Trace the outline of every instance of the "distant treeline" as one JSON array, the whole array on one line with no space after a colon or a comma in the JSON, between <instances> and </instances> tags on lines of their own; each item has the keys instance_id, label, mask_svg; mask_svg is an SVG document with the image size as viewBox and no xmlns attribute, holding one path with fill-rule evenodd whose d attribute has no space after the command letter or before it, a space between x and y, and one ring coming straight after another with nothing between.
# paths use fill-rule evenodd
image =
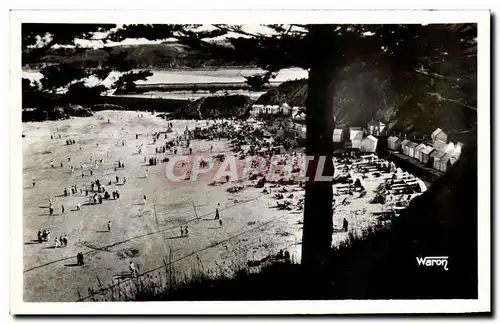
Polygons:
<instances>
[{"instance_id":1,"label":"distant treeline","mask_svg":"<svg viewBox=\"0 0 500 324\"><path fill-rule=\"evenodd\" d=\"M193 68L216 67L232 67L240 66L251 67L256 65L251 62L229 61L215 58L189 49L177 43L167 43L163 44L149 44L126 46L115 46L111 48L111 54L116 55L121 52L127 52L123 62L133 69L148 69ZM23 66L23 68L35 69L39 69L47 65L64 62L68 64L72 63L87 68L96 68L109 67L109 57L108 52L102 49L97 49L87 50L75 48L76 49L52 49L48 54L41 56L37 62Z\"/></svg>"}]
</instances>

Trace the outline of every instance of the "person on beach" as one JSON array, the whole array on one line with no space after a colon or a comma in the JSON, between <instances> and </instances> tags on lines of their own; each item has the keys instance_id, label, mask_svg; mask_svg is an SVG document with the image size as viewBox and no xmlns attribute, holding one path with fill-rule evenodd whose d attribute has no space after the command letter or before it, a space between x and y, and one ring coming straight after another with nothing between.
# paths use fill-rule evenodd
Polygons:
<instances>
[{"instance_id":1,"label":"person on beach","mask_svg":"<svg viewBox=\"0 0 500 324\"><path fill-rule=\"evenodd\" d=\"M77 255L77 265L80 266L84 265L83 255L80 251Z\"/></svg>"},{"instance_id":2,"label":"person on beach","mask_svg":"<svg viewBox=\"0 0 500 324\"><path fill-rule=\"evenodd\" d=\"M54 248L59 248L60 246L60 242L58 238L56 237L54 241Z\"/></svg>"},{"instance_id":3,"label":"person on beach","mask_svg":"<svg viewBox=\"0 0 500 324\"><path fill-rule=\"evenodd\" d=\"M112 231L111 230L111 221L112 220L108 221L107 226L108 232Z\"/></svg>"},{"instance_id":4,"label":"person on beach","mask_svg":"<svg viewBox=\"0 0 500 324\"><path fill-rule=\"evenodd\" d=\"M189 229L188 231L188 226L185 226L184 230L185 234L185 237L188 237Z\"/></svg>"},{"instance_id":5,"label":"person on beach","mask_svg":"<svg viewBox=\"0 0 500 324\"><path fill-rule=\"evenodd\" d=\"M346 233L348 230L348 222L345 217L343 220L343 229Z\"/></svg>"},{"instance_id":6,"label":"person on beach","mask_svg":"<svg viewBox=\"0 0 500 324\"><path fill-rule=\"evenodd\" d=\"M130 260L129 268L131 277L136 277L138 273L136 268L133 262L131 261Z\"/></svg>"},{"instance_id":7,"label":"person on beach","mask_svg":"<svg viewBox=\"0 0 500 324\"><path fill-rule=\"evenodd\" d=\"M79 202L76 206L77 211L80 211L81 209L81 205Z\"/></svg>"},{"instance_id":8,"label":"person on beach","mask_svg":"<svg viewBox=\"0 0 500 324\"><path fill-rule=\"evenodd\" d=\"M182 226L180 227L181 237L184 237L184 230Z\"/></svg>"},{"instance_id":9,"label":"person on beach","mask_svg":"<svg viewBox=\"0 0 500 324\"><path fill-rule=\"evenodd\" d=\"M36 184L35 180L33 180L32 183L33 188L34 188Z\"/></svg>"},{"instance_id":10,"label":"person on beach","mask_svg":"<svg viewBox=\"0 0 500 324\"><path fill-rule=\"evenodd\" d=\"M65 209L64 205L61 205L61 214L64 214L65 213Z\"/></svg>"},{"instance_id":11,"label":"person on beach","mask_svg":"<svg viewBox=\"0 0 500 324\"><path fill-rule=\"evenodd\" d=\"M143 195L143 204L146 204L147 202L147 200L146 195Z\"/></svg>"},{"instance_id":12,"label":"person on beach","mask_svg":"<svg viewBox=\"0 0 500 324\"><path fill-rule=\"evenodd\" d=\"M51 168L54 168L54 164L53 161L50 161Z\"/></svg>"},{"instance_id":13,"label":"person on beach","mask_svg":"<svg viewBox=\"0 0 500 324\"><path fill-rule=\"evenodd\" d=\"M221 219L220 218L219 212L220 204L221 203L218 203L216 208L215 217L214 219L217 220Z\"/></svg>"},{"instance_id":14,"label":"person on beach","mask_svg":"<svg viewBox=\"0 0 500 324\"><path fill-rule=\"evenodd\" d=\"M219 219L219 224L221 228L223 224L221 219Z\"/></svg>"}]
</instances>

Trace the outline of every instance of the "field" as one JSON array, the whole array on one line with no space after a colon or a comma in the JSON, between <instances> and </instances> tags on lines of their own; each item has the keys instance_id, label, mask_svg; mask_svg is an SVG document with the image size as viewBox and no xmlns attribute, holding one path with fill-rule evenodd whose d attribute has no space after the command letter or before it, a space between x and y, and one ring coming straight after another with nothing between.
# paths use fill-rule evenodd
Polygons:
<instances>
[{"instance_id":1,"label":"field","mask_svg":"<svg viewBox=\"0 0 500 324\"><path fill-rule=\"evenodd\" d=\"M101 111L88 118L73 118L69 120L23 123L23 179L24 301L74 301L78 300L77 289L84 298L89 287L96 287L100 281L107 284L128 272L128 265L131 260L138 265L140 273L161 269L166 259L172 261L177 272L188 277L193 269L212 269L229 272L250 260L259 259L286 248L296 260L300 257L301 223L302 215L301 211L285 211L272 208L277 205L271 194L264 194L262 190L250 186L232 195L225 190L231 185L210 186L205 182L184 181L174 184L165 176L165 162L151 166L144 164L144 157L156 156L161 159L170 153L155 154L155 147L148 133L165 130L168 122L149 114L139 119L136 112ZM375 222L375 217L369 213L381 210L381 205L367 204L380 179L369 179L362 182L369 193L363 198L347 197L352 203L346 207L339 206L334 216L334 225L339 228L344 217L348 219L352 231L359 231ZM98 178L109 192L120 190L120 200L104 200L102 204L90 205L84 192L68 196L63 195L64 188L73 185L83 188ZM223 152L231 155L229 141L208 142L192 140L193 154L210 156L208 146L213 145L213 154ZM174 131L169 138L181 133L187 127L194 128L196 121L174 121ZM37 231L50 228L51 242L37 243ZM54 237L68 235L68 247L54 248ZM103 163L90 177L89 172L91 155L95 159L103 159ZM214 220L216 203L220 203L223 226ZM346 232L334 232L333 239L334 245L346 238ZM76 266L76 255L79 251L84 254L85 266ZM297 197L303 197L303 191L297 186L286 186ZM180 237L180 225L189 225L189 237ZM49 196L53 200L55 212L49 217L48 204ZM114 170L117 160L124 162L124 169ZM66 139L75 139L76 145L66 145ZM108 233L106 225L111 219L113 229ZM138 154L136 147L143 143L142 154ZM145 169L149 169L149 177L144 177ZM81 211L75 210L78 203L82 205ZM65 206L66 212L61 214L61 205ZM119 184L114 180L117 174L120 178ZM147 195L147 202L143 204L143 195ZM122 180L125 175L128 179L125 185ZM82 178L81 160L85 174ZM54 169L50 165L50 161L54 161ZM72 164L75 172L69 171ZM31 186L34 179L37 186Z\"/></svg>"}]
</instances>

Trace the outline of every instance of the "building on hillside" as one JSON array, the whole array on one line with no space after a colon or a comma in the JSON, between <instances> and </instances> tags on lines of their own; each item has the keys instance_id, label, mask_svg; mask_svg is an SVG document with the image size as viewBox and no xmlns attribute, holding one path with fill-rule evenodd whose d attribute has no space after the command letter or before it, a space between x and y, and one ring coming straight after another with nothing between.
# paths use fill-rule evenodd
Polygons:
<instances>
[{"instance_id":1,"label":"building on hillside","mask_svg":"<svg viewBox=\"0 0 500 324\"><path fill-rule=\"evenodd\" d=\"M264 107L264 105L260 104L254 104L251 109L250 114L252 117L256 117L262 113L263 113Z\"/></svg>"},{"instance_id":2,"label":"building on hillside","mask_svg":"<svg viewBox=\"0 0 500 324\"><path fill-rule=\"evenodd\" d=\"M376 121L372 119L369 123L368 121L367 130L369 131L367 131L369 135L373 135L377 136L380 135L385 128L386 127L385 124L379 121Z\"/></svg>"},{"instance_id":3,"label":"building on hillside","mask_svg":"<svg viewBox=\"0 0 500 324\"><path fill-rule=\"evenodd\" d=\"M421 154L421 162L427 165L431 159L430 155L434 150L435 149L431 146L426 145L424 149L422 150L420 154Z\"/></svg>"},{"instance_id":4,"label":"building on hillside","mask_svg":"<svg viewBox=\"0 0 500 324\"><path fill-rule=\"evenodd\" d=\"M280 106L278 105L271 105L271 114L274 115L278 115L280 111Z\"/></svg>"},{"instance_id":5,"label":"building on hillside","mask_svg":"<svg viewBox=\"0 0 500 324\"><path fill-rule=\"evenodd\" d=\"M287 116L291 115L292 111L290 106L285 102L286 103L281 104L280 107L280 114Z\"/></svg>"},{"instance_id":6,"label":"building on hillside","mask_svg":"<svg viewBox=\"0 0 500 324\"><path fill-rule=\"evenodd\" d=\"M369 135L361 141L361 145L360 150L363 152L375 152L377 147L378 139L372 135Z\"/></svg>"},{"instance_id":7,"label":"building on hillside","mask_svg":"<svg viewBox=\"0 0 500 324\"><path fill-rule=\"evenodd\" d=\"M446 143L448 141L448 137L447 135L442 129L438 128L431 134L431 138L434 143L436 140L440 140Z\"/></svg>"},{"instance_id":8,"label":"building on hillside","mask_svg":"<svg viewBox=\"0 0 500 324\"><path fill-rule=\"evenodd\" d=\"M398 151L401 149L401 145L402 141L399 137L393 136L389 136L387 140L387 144L389 149L393 150Z\"/></svg>"},{"instance_id":9,"label":"building on hillside","mask_svg":"<svg viewBox=\"0 0 500 324\"><path fill-rule=\"evenodd\" d=\"M448 145L443 141L438 139L433 142L433 146L435 149L436 150L440 152L446 152Z\"/></svg>"},{"instance_id":10,"label":"building on hillside","mask_svg":"<svg viewBox=\"0 0 500 324\"><path fill-rule=\"evenodd\" d=\"M361 127L350 127L349 130L349 139L351 143L351 147L356 149L360 149L361 147L361 143L363 139L364 133Z\"/></svg>"},{"instance_id":11,"label":"building on hillside","mask_svg":"<svg viewBox=\"0 0 500 324\"><path fill-rule=\"evenodd\" d=\"M407 155L408 156L413 158L415 155L415 149L417 146L417 144L411 141L409 141L404 145L402 145L403 154Z\"/></svg>"}]
</instances>

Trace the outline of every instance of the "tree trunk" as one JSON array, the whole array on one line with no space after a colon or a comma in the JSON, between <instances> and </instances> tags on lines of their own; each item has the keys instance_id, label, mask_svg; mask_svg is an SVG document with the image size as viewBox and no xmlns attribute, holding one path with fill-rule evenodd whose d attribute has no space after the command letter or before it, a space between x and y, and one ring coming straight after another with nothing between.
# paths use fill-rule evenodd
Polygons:
<instances>
[{"instance_id":1,"label":"tree trunk","mask_svg":"<svg viewBox=\"0 0 500 324\"><path fill-rule=\"evenodd\" d=\"M334 126L333 105L333 78L335 67L334 44L333 36L334 26L315 25L309 27L311 67L309 71L306 121L307 132L306 139L306 155L312 159L309 163L306 174L308 178L305 188L305 199L302 247L302 264L306 270L317 270L323 268L328 262L331 246L333 226L332 219L332 182L334 169L332 160L333 148L332 138ZM323 172L318 174L330 178L327 181L315 178L317 169L321 169L321 164L317 167L321 157L324 162Z\"/></svg>"}]
</instances>

